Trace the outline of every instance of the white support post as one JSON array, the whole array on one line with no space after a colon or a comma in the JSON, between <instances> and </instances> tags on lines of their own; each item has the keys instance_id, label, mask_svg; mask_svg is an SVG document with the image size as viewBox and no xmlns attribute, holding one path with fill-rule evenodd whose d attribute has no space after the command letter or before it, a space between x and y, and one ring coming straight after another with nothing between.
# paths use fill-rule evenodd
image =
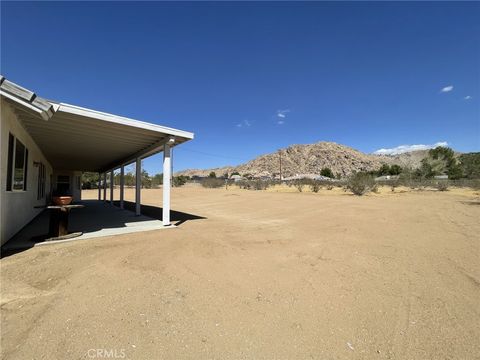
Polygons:
<instances>
[{"instance_id":1,"label":"white support post","mask_svg":"<svg viewBox=\"0 0 480 360\"><path fill-rule=\"evenodd\" d=\"M120 175L120 208L123 209L124 209L124 165L121 166Z\"/></svg>"},{"instance_id":2,"label":"white support post","mask_svg":"<svg viewBox=\"0 0 480 360\"><path fill-rule=\"evenodd\" d=\"M141 194L141 158L137 158L136 161L136 194L135 198L136 202L136 214L137 216L141 215L141 204L140 200Z\"/></svg>"},{"instance_id":3,"label":"white support post","mask_svg":"<svg viewBox=\"0 0 480 360\"><path fill-rule=\"evenodd\" d=\"M164 226L170 226L170 202L171 180L171 150L170 145L174 143L174 139L169 139L171 140L164 145L163 160L163 196L162 217L162 221Z\"/></svg>"},{"instance_id":4,"label":"white support post","mask_svg":"<svg viewBox=\"0 0 480 360\"><path fill-rule=\"evenodd\" d=\"M101 173L98 173L98 199L100 202L101 198Z\"/></svg>"},{"instance_id":5,"label":"white support post","mask_svg":"<svg viewBox=\"0 0 480 360\"><path fill-rule=\"evenodd\" d=\"M113 205L114 189L114 171L113 168L110 172L110 205L114 206Z\"/></svg>"},{"instance_id":6,"label":"white support post","mask_svg":"<svg viewBox=\"0 0 480 360\"><path fill-rule=\"evenodd\" d=\"M107 174L105 171L103 174L103 201L106 202L107 192Z\"/></svg>"}]
</instances>

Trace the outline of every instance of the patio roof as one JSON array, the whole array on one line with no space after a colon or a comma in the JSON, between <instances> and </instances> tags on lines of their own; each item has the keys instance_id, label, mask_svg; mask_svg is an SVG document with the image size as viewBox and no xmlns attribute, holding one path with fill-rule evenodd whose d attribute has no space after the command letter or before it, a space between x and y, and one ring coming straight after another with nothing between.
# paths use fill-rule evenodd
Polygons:
<instances>
[{"instance_id":1,"label":"patio roof","mask_svg":"<svg viewBox=\"0 0 480 360\"><path fill-rule=\"evenodd\" d=\"M39 97L33 92L5 79L0 75L0 94L14 105L15 111L23 125L54 168L66 170L94 171L103 172L154 154L163 150L163 144L174 138L173 146L184 142L193 139L193 133L162 126L68 104L49 100Z\"/></svg>"}]
</instances>

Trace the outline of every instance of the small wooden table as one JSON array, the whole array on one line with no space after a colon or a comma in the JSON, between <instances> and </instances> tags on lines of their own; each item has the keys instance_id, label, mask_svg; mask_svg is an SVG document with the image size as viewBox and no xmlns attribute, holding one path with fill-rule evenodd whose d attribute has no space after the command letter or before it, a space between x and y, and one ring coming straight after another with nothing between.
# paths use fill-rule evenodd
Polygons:
<instances>
[{"instance_id":1,"label":"small wooden table","mask_svg":"<svg viewBox=\"0 0 480 360\"><path fill-rule=\"evenodd\" d=\"M79 236L83 234L82 232L68 233L68 220L71 209L82 208L86 205L53 205L45 207L50 211L49 236L49 240L55 240L66 239L75 237Z\"/></svg>"}]
</instances>

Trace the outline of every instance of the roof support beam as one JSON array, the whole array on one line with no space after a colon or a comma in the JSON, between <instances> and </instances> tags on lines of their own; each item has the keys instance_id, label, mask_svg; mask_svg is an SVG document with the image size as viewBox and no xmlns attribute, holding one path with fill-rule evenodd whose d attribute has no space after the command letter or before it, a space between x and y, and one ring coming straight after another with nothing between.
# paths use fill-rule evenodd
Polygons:
<instances>
[{"instance_id":1,"label":"roof support beam","mask_svg":"<svg viewBox=\"0 0 480 360\"><path fill-rule=\"evenodd\" d=\"M110 205L114 206L113 205L114 191L114 171L113 168L110 172Z\"/></svg>"},{"instance_id":2,"label":"roof support beam","mask_svg":"<svg viewBox=\"0 0 480 360\"><path fill-rule=\"evenodd\" d=\"M120 208L123 209L124 209L124 179L125 169L124 165L122 165L120 171Z\"/></svg>"},{"instance_id":3,"label":"roof support beam","mask_svg":"<svg viewBox=\"0 0 480 360\"><path fill-rule=\"evenodd\" d=\"M139 156L136 160L136 193L135 198L136 206L136 210L135 212L137 216L141 216L141 159Z\"/></svg>"},{"instance_id":4,"label":"roof support beam","mask_svg":"<svg viewBox=\"0 0 480 360\"><path fill-rule=\"evenodd\" d=\"M101 198L101 173L98 173L98 199L100 202Z\"/></svg>"},{"instance_id":5,"label":"roof support beam","mask_svg":"<svg viewBox=\"0 0 480 360\"><path fill-rule=\"evenodd\" d=\"M170 220L170 202L171 180L171 144L175 143L172 138L170 141L164 144L163 159L163 197L162 214L162 218L163 226L167 226L171 225Z\"/></svg>"},{"instance_id":6,"label":"roof support beam","mask_svg":"<svg viewBox=\"0 0 480 360\"><path fill-rule=\"evenodd\" d=\"M106 198L107 184L107 175L105 171L103 174L103 201L106 202Z\"/></svg>"},{"instance_id":7,"label":"roof support beam","mask_svg":"<svg viewBox=\"0 0 480 360\"><path fill-rule=\"evenodd\" d=\"M119 167L117 166L122 165L128 164L134 161L138 158L142 159L143 158L153 155L159 152L163 151L163 146L168 142L172 147L176 140L172 137L167 137L162 139L148 147L134 154L109 165L107 169Z\"/></svg>"}]
</instances>

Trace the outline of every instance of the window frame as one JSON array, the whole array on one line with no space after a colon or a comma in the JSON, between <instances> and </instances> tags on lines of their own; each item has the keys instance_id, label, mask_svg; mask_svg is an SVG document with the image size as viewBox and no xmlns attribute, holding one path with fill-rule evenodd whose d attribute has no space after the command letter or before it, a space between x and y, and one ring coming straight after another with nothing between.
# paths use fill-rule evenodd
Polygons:
<instances>
[{"instance_id":1,"label":"window frame","mask_svg":"<svg viewBox=\"0 0 480 360\"><path fill-rule=\"evenodd\" d=\"M44 163L40 162L38 164L38 169L37 190L37 200L41 200L45 198L46 192L46 167Z\"/></svg>"},{"instance_id":2,"label":"window frame","mask_svg":"<svg viewBox=\"0 0 480 360\"><path fill-rule=\"evenodd\" d=\"M14 135L11 133L9 133L9 142L8 155L7 183L7 187L6 191L18 193L25 192L27 191L28 173L28 156L29 154L27 146ZM24 149L23 156L23 182L22 189L14 189L15 179L15 168L16 158L17 142L19 142L23 145ZM10 152L10 139L12 139L12 143L11 154Z\"/></svg>"}]
</instances>

